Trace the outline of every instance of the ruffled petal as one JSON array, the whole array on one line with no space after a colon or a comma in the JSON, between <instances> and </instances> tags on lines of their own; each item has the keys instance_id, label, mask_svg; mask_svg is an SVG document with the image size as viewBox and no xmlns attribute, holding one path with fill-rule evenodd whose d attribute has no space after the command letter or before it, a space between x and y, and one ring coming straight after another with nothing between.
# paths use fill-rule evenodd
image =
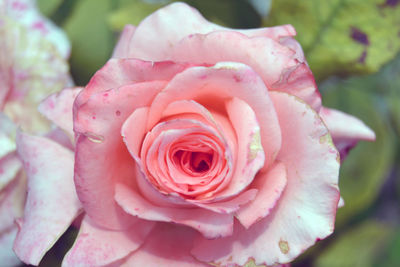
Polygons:
<instances>
[{"instance_id":1,"label":"ruffled petal","mask_svg":"<svg viewBox=\"0 0 400 267\"><path fill-rule=\"evenodd\" d=\"M183 38L192 34L206 34L215 31L233 31L240 32L250 37L262 36L277 39L287 36L293 36L297 33L291 25L286 25L269 28L265 28L245 30L238 30L222 27L208 21L195 9L183 3L173 3L155 12L141 22L131 39L128 53L123 56L128 57L132 57L155 61L160 61L168 59L171 49L180 42Z\"/></svg>"},{"instance_id":2,"label":"ruffled petal","mask_svg":"<svg viewBox=\"0 0 400 267\"><path fill-rule=\"evenodd\" d=\"M331 234L334 228L334 222L339 199L338 180L339 168L338 153L332 142L328 131L318 114L298 98L283 93L273 92L271 96L277 111L282 131L282 147L277 158L287 167L287 185L275 207L268 216L246 229L239 224L235 224L233 236L212 240L200 239L191 252L201 261L225 264L232 263L243 265L252 257L257 264L271 265L289 262L318 240L322 239Z\"/></svg>"},{"instance_id":3,"label":"ruffled petal","mask_svg":"<svg viewBox=\"0 0 400 267\"><path fill-rule=\"evenodd\" d=\"M158 267L172 267L176 266L183 267L205 267L209 265L200 262L191 256L190 249L192 247L193 241L198 234L197 232L187 227L164 223L158 223L155 228L151 232L143 246L132 254L122 266L125 267L135 266Z\"/></svg>"},{"instance_id":4,"label":"ruffled petal","mask_svg":"<svg viewBox=\"0 0 400 267\"><path fill-rule=\"evenodd\" d=\"M73 179L74 161L72 152L60 145L48 139L42 137L32 136L26 134L20 133L17 138L17 142L18 152L23 162L25 170L28 176L28 184L29 190L25 207L24 218L18 221L19 231L14 246L14 250L21 260L27 264L38 265L43 256L64 232L80 212L81 205L76 195Z\"/></svg>"},{"instance_id":5,"label":"ruffled petal","mask_svg":"<svg viewBox=\"0 0 400 267\"><path fill-rule=\"evenodd\" d=\"M165 82L158 81L143 83L137 83L121 87L115 90L95 94L83 105L78 108L75 114L74 126L77 136L75 155L75 182L78 195L87 213L95 222L104 227L118 230L126 227L135 222L135 218L125 213L116 203L114 199L114 186L117 181L128 181L134 179L134 170L135 162L129 154L120 134L122 124L135 109L148 105L155 95L165 86ZM86 88L78 97L84 93Z\"/></svg>"},{"instance_id":6,"label":"ruffled petal","mask_svg":"<svg viewBox=\"0 0 400 267\"><path fill-rule=\"evenodd\" d=\"M358 141L363 140L370 141L374 141L376 137L374 132L359 119L355 117L340 111L323 107L320 111L320 115L330 132L332 136L333 141L340 153L342 161L346 157L350 149L356 145Z\"/></svg>"},{"instance_id":7,"label":"ruffled petal","mask_svg":"<svg viewBox=\"0 0 400 267\"><path fill-rule=\"evenodd\" d=\"M115 199L127 213L136 216L142 219L153 221L172 222L189 226L199 231L207 238L217 238L230 235L232 233L233 221L233 216L228 214L221 214L199 208L183 208L181 207L173 208L158 206L153 204L138 194L137 192L122 184L118 184L116 187L116 192Z\"/></svg>"},{"instance_id":8,"label":"ruffled petal","mask_svg":"<svg viewBox=\"0 0 400 267\"><path fill-rule=\"evenodd\" d=\"M264 167L270 166L279 151L281 142L280 130L273 104L268 95L268 91L261 79L252 69L245 65L238 63L222 62L212 67L195 67L189 68L174 77L163 91L157 95L150 107L150 111L148 119L148 127L155 124L162 117L162 112L170 103L178 100L191 99L196 101L207 108L211 108L224 106L224 99L235 97L244 101L253 109L260 126L260 136L266 159Z\"/></svg>"},{"instance_id":9,"label":"ruffled petal","mask_svg":"<svg viewBox=\"0 0 400 267\"><path fill-rule=\"evenodd\" d=\"M81 224L79 233L74 244L65 257L62 264L63 267L88 266L104 266L122 259L132 252L139 248L155 224L148 221L140 220L125 231L112 231L96 226L88 217L84 217Z\"/></svg>"},{"instance_id":10,"label":"ruffled petal","mask_svg":"<svg viewBox=\"0 0 400 267\"><path fill-rule=\"evenodd\" d=\"M258 189L258 193L255 199L251 202L243 207L236 213L236 217L245 228L249 228L253 224L267 216L268 216L277 203L279 199L282 194L287 182L286 171L286 167L281 163L277 163L270 167L267 171L259 173L255 179L255 181L251 184L251 188L255 188Z\"/></svg>"}]
</instances>

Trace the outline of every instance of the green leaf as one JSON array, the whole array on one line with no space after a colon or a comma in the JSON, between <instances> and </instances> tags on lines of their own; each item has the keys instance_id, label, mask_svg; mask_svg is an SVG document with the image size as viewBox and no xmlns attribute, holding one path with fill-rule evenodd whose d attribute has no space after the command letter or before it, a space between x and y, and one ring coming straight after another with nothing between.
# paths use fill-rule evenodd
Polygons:
<instances>
[{"instance_id":1,"label":"green leaf","mask_svg":"<svg viewBox=\"0 0 400 267\"><path fill-rule=\"evenodd\" d=\"M381 187L387 176L394 161L396 149L396 143L392 129L385 114L381 109L384 104L383 99L378 97L374 94L363 91L364 80L360 78L336 82L329 81L321 85L323 95L324 105L338 109L353 115L359 118L375 131L376 135L376 142L359 142L356 148L352 150L341 166L339 187L340 186L341 194L345 201L345 206L339 209L337 215L337 224L341 225L349 219L366 210L376 199L379 193Z\"/></svg>"},{"instance_id":2,"label":"green leaf","mask_svg":"<svg viewBox=\"0 0 400 267\"><path fill-rule=\"evenodd\" d=\"M400 263L400 252L399 254L400 248L400 228L398 228L396 233L393 237L391 241L386 247L384 253L382 253L381 257L376 260L374 266L375 267L387 267L398 266Z\"/></svg>"},{"instance_id":3,"label":"green leaf","mask_svg":"<svg viewBox=\"0 0 400 267\"><path fill-rule=\"evenodd\" d=\"M372 73L378 71L381 66L395 57L396 53L400 50L400 2L391 0L304 0L300 1L286 0L272 1L272 9L265 25L292 24L298 32L297 39L302 45L311 68L316 76L320 80L334 74Z\"/></svg>"},{"instance_id":4,"label":"green leaf","mask_svg":"<svg viewBox=\"0 0 400 267\"><path fill-rule=\"evenodd\" d=\"M76 82L81 85L86 84L90 77L107 61L111 54L115 42L115 38L111 30L108 26L107 20L107 16L112 9L112 0L79 0L76 4L72 13L65 23L64 27L72 43L71 66L71 70Z\"/></svg>"},{"instance_id":5,"label":"green leaf","mask_svg":"<svg viewBox=\"0 0 400 267\"><path fill-rule=\"evenodd\" d=\"M390 235L393 233L393 229L385 224L373 221L368 221L354 228L351 228L348 232L342 233L335 242L324 250L317 259L314 265L316 267L372 267L374 261L378 256L384 246L388 243Z\"/></svg>"},{"instance_id":6,"label":"green leaf","mask_svg":"<svg viewBox=\"0 0 400 267\"><path fill-rule=\"evenodd\" d=\"M41 13L48 17L50 17L57 9L62 3L65 0L38 0L37 3Z\"/></svg>"}]
</instances>

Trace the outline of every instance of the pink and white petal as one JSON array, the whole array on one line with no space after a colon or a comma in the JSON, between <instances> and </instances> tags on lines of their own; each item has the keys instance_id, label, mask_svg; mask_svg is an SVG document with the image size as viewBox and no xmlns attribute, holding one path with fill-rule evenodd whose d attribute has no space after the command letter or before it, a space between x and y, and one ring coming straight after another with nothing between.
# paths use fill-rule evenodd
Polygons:
<instances>
[{"instance_id":1,"label":"pink and white petal","mask_svg":"<svg viewBox=\"0 0 400 267\"><path fill-rule=\"evenodd\" d=\"M281 163L276 163L266 171L260 173L256 176L255 180L250 186L258 189L258 193L255 199L250 203L244 206L236 213L236 217L244 227L248 229L252 225L258 221L268 216L277 203L282 194L287 182L286 171L286 167Z\"/></svg>"},{"instance_id":2,"label":"pink and white petal","mask_svg":"<svg viewBox=\"0 0 400 267\"><path fill-rule=\"evenodd\" d=\"M345 206L345 202L343 198L341 196L340 199L338 203L338 208L340 208L344 206Z\"/></svg>"},{"instance_id":3,"label":"pink and white petal","mask_svg":"<svg viewBox=\"0 0 400 267\"><path fill-rule=\"evenodd\" d=\"M277 39L282 36L293 36L297 33L291 25L286 25L269 28L254 29L248 30L238 30L222 27L208 21L195 9L183 3L174 3L160 9L142 21L137 28L129 46L127 57L132 57L155 61L160 61L168 59L171 49L187 36L194 34L205 34L216 31L231 31L240 32L250 37L262 36Z\"/></svg>"},{"instance_id":4,"label":"pink and white petal","mask_svg":"<svg viewBox=\"0 0 400 267\"><path fill-rule=\"evenodd\" d=\"M249 38L242 34L235 32L214 32L206 35L199 34L186 37L173 48L169 54L168 59L188 62L200 64L214 64L218 62L225 61L241 62L249 66L262 77L269 90L281 91L289 93L297 96L305 101L315 109L318 110L321 103L321 98L311 71L306 63L298 60L301 56L302 51L297 42L287 38L282 44L270 38Z\"/></svg>"},{"instance_id":5,"label":"pink and white petal","mask_svg":"<svg viewBox=\"0 0 400 267\"><path fill-rule=\"evenodd\" d=\"M129 46L131 42L131 40L135 32L136 28L135 26L129 24L124 27L124 28L114 49L113 53L112 58L128 58Z\"/></svg>"},{"instance_id":6,"label":"pink and white petal","mask_svg":"<svg viewBox=\"0 0 400 267\"><path fill-rule=\"evenodd\" d=\"M74 163L73 152L50 140L42 137L32 136L23 133L19 133L17 137L17 147L19 155L23 162L24 167L28 177L28 190L27 201L25 206L24 219L18 220L19 230L14 246L14 250L20 259L27 264L38 265L44 255L65 231L77 216L81 209L81 205L76 195L73 177Z\"/></svg>"},{"instance_id":7,"label":"pink and white petal","mask_svg":"<svg viewBox=\"0 0 400 267\"><path fill-rule=\"evenodd\" d=\"M250 106L245 102L238 98L234 97L225 103L228 116L236 133L237 143L238 143L235 167L232 179L226 189L215 196L216 200L220 197L230 197L236 195L244 190L253 180L257 172L264 166L265 156L260 133L260 127L257 120L256 115Z\"/></svg>"},{"instance_id":8,"label":"pink and white petal","mask_svg":"<svg viewBox=\"0 0 400 267\"><path fill-rule=\"evenodd\" d=\"M199 34L191 35L185 38L174 47L168 55L168 60L188 62L196 64L215 64L219 62L239 62L250 66L263 80L269 89L272 84L280 80L281 74L285 68L295 67L298 63L294 58L295 52L289 48L270 38L260 37L250 38L243 34L236 32L226 32L217 31L205 35Z\"/></svg>"},{"instance_id":9,"label":"pink and white petal","mask_svg":"<svg viewBox=\"0 0 400 267\"><path fill-rule=\"evenodd\" d=\"M201 261L227 264L230 258L234 264L242 265L252 257L256 263L270 265L286 263L291 261L315 242L331 234L334 228L334 222L339 199L338 180L339 169L338 154L330 138L329 133L318 114L300 99L283 93L273 92L271 96L276 108L282 131L282 147L277 159L287 167L287 185L275 207L268 216L246 229L239 224L235 224L233 236L212 240L200 239L192 251L193 255Z\"/></svg>"},{"instance_id":10,"label":"pink and white petal","mask_svg":"<svg viewBox=\"0 0 400 267\"><path fill-rule=\"evenodd\" d=\"M150 232L154 225L154 222L139 220L130 228L125 231L114 231L105 229L97 226L86 216L82 221L79 232L74 244L65 257L62 264L63 267L76 266L104 266L122 259L132 252L138 249L142 244Z\"/></svg>"},{"instance_id":11,"label":"pink and white petal","mask_svg":"<svg viewBox=\"0 0 400 267\"><path fill-rule=\"evenodd\" d=\"M73 126L73 105L74 101L77 96L81 91L84 87L76 87L72 88L67 88L57 93L51 95L41 102L38 108L39 112L45 116L46 118L50 120L56 125L65 131L72 138L74 137Z\"/></svg>"},{"instance_id":12,"label":"pink and white petal","mask_svg":"<svg viewBox=\"0 0 400 267\"><path fill-rule=\"evenodd\" d=\"M290 66L286 68L282 71L280 79L276 83L272 84L270 90L284 92L298 97L304 101L314 109L318 112L321 107L321 97L318 89L313 75L306 62L299 62L298 64L292 67Z\"/></svg>"},{"instance_id":13,"label":"pink and white petal","mask_svg":"<svg viewBox=\"0 0 400 267\"><path fill-rule=\"evenodd\" d=\"M164 223L158 223L153 229L143 246L132 254L122 266L125 267L135 266L158 267L173 267L177 266L182 267L206 267L210 265L199 262L190 254L190 249L192 246L194 240L199 234L194 230L183 226Z\"/></svg>"},{"instance_id":14,"label":"pink and white petal","mask_svg":"<svg viewBox=\"0 0 400 267\"><path fill-rule=\"evenodd\" d=\"M281 138L279 125L274 107L268 95L268 91L260 77L252 69L245 65L239 63L227 62L221 62L212 67L192 67L187 69L174 77L169 83L162 93L158 94L151 105L148 120L148 127L155 124L162 117L162 112L170 103L178 100L191 99L201 104L207 108L224 105L224 99L235 97L240 99L247 103L253 110L260 125L260 135L266 159L264 166L265 168L271 165L280 148Z\"/></svg>"},{"instance_id":15,"label":"pink and white petal","mask_svg":"<svg viewBox=\"0 0 400 267\"><path fill-rule=\"evenodd\" d=\"M188 64L184 63L164 62L155 62L143 61L139 59L129 58L120 59L112 58L98 71L97 71L83 91L78 96L74 105L74 110L85 103L90 97L93 94L107 91L111 89L116 89L122 86L137 83L152 81L169 81L174 76L187 68Z\"/></svg>"},{"instance_id":16,"label":"pink and white petal","mask_svg":"<svg viewBox=\"0 0 400 267\"><path fill-rule=\"evenodd\" d=\"M163 207L154 205L134 190L123 184L117 184L116 189L115 198L118 203L127 213L145 220L165 222L171 222L192 227L202 233L205 238L217 238L225 236L229 236L232 232L233 222L233 216L228 214L221 214L199 208L186 208L179 207L175 208L171 207Z\"/></svg>"},{"instance_id":17,"label":"pink and white petal","mask_svg":"<svg viewBox=\"0 0 400 267\"><path fill-rule=\"evenodd\" d=\"M86 103L78 107L75 114L74 129L77 136L75 155L75 174L74 179L78 196L87 214L100 225L109 229L120 230L129 226L137 220L123 211L114 200L114 186L116 182L128 182L134 180L135 162L129 153L120 134L121 128L124 122L135 109L149 105L154 97L166 84L162 81L155 81L151 82L137 83L104 92L100 92L91 96Z\"/></svg>"},{"instance_id":18,"label":"pink and white petal","mask_svg":"<svg viewBox=\"0 0 400 267\"><path fill-rule=\"evenodd\" d=\"M13 152L16 148L15 141L16 129L17 129L14 123L2 112L0 112L0 158L4 157L6 155L11 152Z\"/></svg>"},{"instance_id":19,"label":"pink and white petal","mask_svg":"<svg viewBox=\"0 0 400 267\"><path fill-rule=\"evenodd\" d=\"M16 178L18 173L22 166L22 164L15 152L13 152L1 158L0 159L0 190L3 190L10 182Z\"/></svg>"},{"instance_id":20,"label":"pink and white petal","mask_svg":"<svg viewBox=\"0 0 400 267\"><path fill-rule=\"evenodd\" d=\"M25 175L21 171L13 181L8 184L5 188L0 191L0 232L4 231L8 228L14 226L15 219L20 218L23 214L27 188Z\"/></svg>"},{"instance_id":21,"label":"pink and white petal","mask_svg":"<svg viewBox=\"0 0 400 267\"><path fill-rule=\"evenodd\" d=\"M48 19L44 16L40 14L35 1L29 0L9 0L4 2L0 7L5 8L6 14L27 28L30 29L30 33L51 42L63 58L68 59L70 52L70 44L66 35L64 32Z\"/></svg>"},{"instance_id":22,"label":"pink and white petal","mask_svg":"<svg viewBox=\"0 0 400 267\"><path fill-rule=\"evenodd\" d=\"M342 161L344 159L350 149L356 145L358 141L363 140L370 141L374 141L376 137L374 132L359 119L353 116L337 110L322 107L319 114L323 120L330 132L334 143L337 148L340 152Z\"/></svg>"},{"instance_id":23,"label":"pink and white petal","mask_svg":"<svg viewBox=\"0 0 400 267\"><path fill-rule=\"evenodd\" d=\"M295 51L295 58L300 62L308 64L307 63L302 48L299 42L292 37L290 36L289 36L279 39L279 41L280 43L285 46L288 47L294 51Z\"/></svg>"},{"instance_id":24,"label":"pink and white petal","mask_svg":"<svg viewBox=\"0 0 400 267\"><path fill-rule=\"evenodd\" d=\"M15 254L13 250L13 245L18 229L16 225L15 225L4 231L0 232L0 261L2 266L12 267L16 267L21 265L21 262Z\"/></svg>"}]
</instances>

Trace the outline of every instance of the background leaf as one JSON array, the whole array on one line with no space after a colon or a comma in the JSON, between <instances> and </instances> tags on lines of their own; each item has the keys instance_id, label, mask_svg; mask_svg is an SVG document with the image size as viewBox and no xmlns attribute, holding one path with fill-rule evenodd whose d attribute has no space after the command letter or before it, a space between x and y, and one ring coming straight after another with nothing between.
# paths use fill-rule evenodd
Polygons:
<instances>
[{"instance_id":1,"label":"background leaf","mask_svg":"<svg viewBox=\"0 0 400 267\"><path fill-rule=\"evenodd\" d=\"M400 1L386 0L304 0L300 1L286 0L272 1L272 10L264 25L293 24L298 33L297 38L302 45L310 65L318 80L325 78L333 74L344 74L344 75L376 72L385 63L394 58L400 48Z\"/></svg>"},{"instance_id":2,"label":"background leaf","mask_svg":"<svg viewBox=\"0 0 400 267\"><path fill-rule=\"evenodd\" d=\"M319 267L372 267L374 261L378 258L379 254L388 242L391 234L393 233L393 229L388 225L374 221L368 221L356 227L354 227L339 237L338 240L325 250L317 259L314 266Z\"/></svg>"}]
</instances>

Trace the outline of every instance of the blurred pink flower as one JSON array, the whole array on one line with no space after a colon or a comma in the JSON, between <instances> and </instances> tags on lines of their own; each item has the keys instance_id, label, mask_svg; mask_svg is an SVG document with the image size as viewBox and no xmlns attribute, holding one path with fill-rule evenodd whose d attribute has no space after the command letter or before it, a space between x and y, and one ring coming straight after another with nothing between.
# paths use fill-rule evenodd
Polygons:
<instances>
[{"instance_id":1,"label":"blurred pink flower","mask_svg":"<svg viewBox=\"0 0 400 267\"><path fill-rule=\"evenodd\" d=\"M300 46L293 38L296 32L290 25L248 30L233 30L207 22L197 11L182 3L174 3L147 17L138 27L126 26L111 60L97 72L85 88L67 89L46 99L39 108L43 114L76 140L74 147L68 147L50 139L22 133L17 137L18 151L28 175L29 192L23 220L19 221L20 230L15 243L15 251L25 263L36 265L79 214L83 214L80 231L74 245L64 258L63 266L211 266L238 266L252 260L257 264L287 264L317 241L332 234L339 198L338 179L340 159L336 146L360 139L374 140L374 133L357 119L340 113L341 124L333 120L338 112L321 108L321 98ZM357 127L347 127L346 121L357 122Z\"/></svg>"},{"instance_id":2,"label":"blurred pink flower","mask_svg":"<svg viewBox=\"0 0 400 267\"><path fill-rule=\"evenodd\" d=\"M67 59L69 55L70 45L64 33L38 12L35 1L25 0L0 0L0 248L0 264L6 266L12 266L21 264L12 250L12 245L18 228L14 223L14 219L22 216L26 193L26 179L25 174L21 169L22 165L16 154L15 147L16 128L19 127L26 131L40 134L48 132L51 124L36 111L38 103L48 95L58 91L72 83L68 73Z\"/></svg>"}]
</instances>

